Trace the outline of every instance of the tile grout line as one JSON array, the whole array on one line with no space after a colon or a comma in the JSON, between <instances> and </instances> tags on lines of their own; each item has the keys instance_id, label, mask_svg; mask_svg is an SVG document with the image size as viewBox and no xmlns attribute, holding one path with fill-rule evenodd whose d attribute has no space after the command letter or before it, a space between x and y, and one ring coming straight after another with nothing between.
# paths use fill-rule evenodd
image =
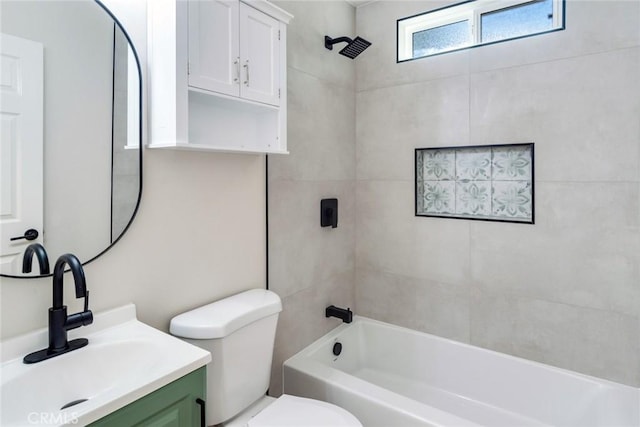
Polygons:
<instances>
[{"instance_id":1,"label":"tile grout line","mask_svg":"<svg viewBox=\"0 0 640 427\"><path fill-rule=\"evenodd\" d=\"M515 292L498 292L485 289L475 284L470 279L468 284L458 284L438 281L395 272L384 268L377 268L372 265L364 266L365 270L382 273L398 277L426 282L429 286L438 287L444 286L448 289L455 291L461 289L468 288L470 292L473 288L486 295L493 296L505 296L522 300L528 300L566 306L578 309L614 314L631 318L637 318L640 322L640 316L614 309L602 308L582 305L535 296L530 296L519 294ZM469 326L471 328L471 318Z\"/></svg>"},{"instance_id":2,"label":"tile grout line","mask_svg":"<svg viewBox=\"0 0 640 427\"><path fill-rule=\"evenodd\" d=\"M519 294L515 292L500 292L483 289L479 286L472 286L485 295L502 297L503 296L524 300L528 300L571 307L577 309L593 311L618 315L640 320L640 316L615 309L603 308L581 305L573 303L544 298L537 296L530 296Z\"/></svg>"},{"instance_id":3,"label":"tile grout line","mask_svg":"<svg viewBox=\"0 0 640 427\"><path fill-rule=\"evenodd\" d=\"M288 70L292 70L313 78L331 86L336 86L340 88L345 89L352 90L354 93L354 98L357 93L356 91L355 84L352 87L347 84L343 84L329 79L324 76L320 76L293 66L287 66ZM354 71L355 74L355 68Z\"/></svg>"},{"instance_id":4,"label":"tile grout line","mask_svg":"<svg viewBox=\"0 0 640 427\"><path fill-rule=\"evenodd\" d=\"M372 87L361 89L355 88L356 95L360 93L370 92L404 86L420 84L464 76L470 76L474 75L513 69L550 63L555 62L570 60L598 55L600 55L628 50L640 49L640 45L634 45L632 46L622 47L595 52L589 52L565 57L561 57L521 64L507 66L490 69L470 71L470 61L468 63L467 72L463 72L429 78L422 80L407 82L392 82Z\"/></svg>"},{"instance_id":5,"label":"tile grout line","mask_svg":"<svg viewBox=\"0 0 640 427\"><path fill-rule=\"evenodd\" d=\"M474 287L473 272L472 229L473 227L469 220L467 225L468 239L468 279L469 283L467 303L468 317L468 342L473 345L475 341L473 338L472 329L473 331L473 321L472 310L473 306L472 301L473 285ZM468 143L471 144L472 105L472 89L471 66L469 58L467 58L467 83L468 95L467 104L468 112L467 133Z\"/></svg>"},{"instance_id":6,"label":"tile grout line","mask_svg":"<svg viewBox=\"0 0 640 427\"><path fill-rule=\"evenodd\" d=\"M584 185L593 184L639 184L640 181L634 180L606 181L599 180L597 181L589 181L567 180L540 180L536 179L535 183L556 184L586 184ZM361 179L356 179L355 182L413 182L413 178L363 178ZM307 181L305 180L297 180L284 179L276 181ZM347 180L320 180L323 181L349 181ZM314 181L313 179L308 181Z\"/></svg>"}]
</instances>

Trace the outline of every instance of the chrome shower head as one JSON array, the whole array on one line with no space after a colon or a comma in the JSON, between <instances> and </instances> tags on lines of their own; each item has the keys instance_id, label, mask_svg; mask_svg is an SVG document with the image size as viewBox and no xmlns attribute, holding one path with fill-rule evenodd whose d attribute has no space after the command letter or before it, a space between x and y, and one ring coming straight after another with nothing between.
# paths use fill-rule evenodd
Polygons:
<instances>
[{"instance_id":1,"label":"chrome shower head","mask_svg":"<svg viewBox=\"0 0 640 427\"><path fill-rule=\"evenodd\" d=\"M325 47L329 50L333 50L333 44L344 42L348 43L339 53L353 60L356 57L371 45L372 43L358 36L354 39L347 37L341 37L333 39L329 36L325 36Z\"/></svg>"}]
</instances>

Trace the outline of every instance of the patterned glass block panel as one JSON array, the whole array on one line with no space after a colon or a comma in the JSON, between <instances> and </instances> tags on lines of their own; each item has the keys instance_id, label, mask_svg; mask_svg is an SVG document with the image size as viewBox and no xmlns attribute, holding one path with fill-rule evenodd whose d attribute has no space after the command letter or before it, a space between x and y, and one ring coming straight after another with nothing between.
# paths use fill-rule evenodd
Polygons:
<instances>
[{"instance_id":1,"label":"patterned glass block panel","mask_svg":"<svg viewBox=\"0 0 640 427\"><path fill-rule=\"evenodd\" d=\"M530 223L534 222L534 148L533 143L485 146L416 149L416 215Z\"/></svg>"},{"instance_id":2,"label":"patterned glass block panel","mask_svg":"<svg viewBox=\"0 0 640 427\"><path fill-rule=\"evenodd\" d=\"M424 181L424 193L423 198L424 202L424 212L426 213L441 214L439 213L453 214L455 211L455 181Z\"/></svg>"},{"instance_id":3,"label":"patterned glass block panel","mask_svg":"<svg viewBox=\"0 0 640 427\"><path fill-rule=\"evenodd\" d=\"M492 184L492 212L494 216L508 218L530 218L532 213L532 196L531 183L527 181L494 181Z\"/></svg>"},{"instance_id":4,"label":"patterned glass block panel","mask_svg":"<svg viewBox=\"0 0 640 427\"><path fill-rule=\"evenodd\" d=\"M492 206L491 199L492 189L490 181L460 181L456 183L456 214L488 216L492 214L491 206Z\"/></svg>"},{"instance_id":5,"label":"patterned glass block panel","mask_svg":"<svg viewBox=\"0 0 640 427\"><path fill-rule=\"evenodd\" d=\"M424 164L423 166L424 160L424 156L420 155L422 156L416 156L416 179L419 183L420 182L424 181Z\"/></svg>"},{"instance_id":6,"label":"patterned glass block panel","mask_svg":"<svg viewBox=\"0 0 640 427\"><path fill-rule=\"evenodd\" d=\"M451 149L434 149L425 153L422 160L423 166L423 180L455 180L455 151Z\"/></svg>"},{"instance_id":7,"label":"patterned glass block panel","mask_svg":"<svg viewBox=\"0 0 640 427\"><path fill-rule=\"evenodd\" d=\"M524 4L487 13L481 14L481 42L485 43L509 39L544 32L553 29L553 0L539 0Z\"/></svg>"},{"instance_id":8,"label":"patterned glass block panel","mask_svg":"<svg viewBox=\"0 0 640 427\"><path fill-rule=\"evenodd\" d=\"M460 150L456 152L456 180L491 180L491 167L492 163L491 158L491 151L484 149L470 149L466 150Z\"/></svg>"},{"instance_id":9,"label":"patterned glass block panel","mask_svg":"<svg viewBox=\"0 0 640 427\"><path fill-rule=\"evenodd\" d=\"M462 21L437 27L431 28L413 33L412 49L414 58L451 50L460 48L469 45L471 41L471 34L469 28L469 20Z\"/></svg>"},{"instance_id":10,"label":"patterned glass block panel","mask_svg":"<svg viewBox=\"0 0 640 427\"><path fill-rule=\"evenodd\" d=\"M425 208L424 207L424 181L420 180L416 180L416 189L415 187L416 194L416 212L424 212Z\"/></svg>"},{"instance_id":11,"label":"patterned glass block panel","mask_svg":"<svg viewBox=\"0 0 640 427\"><path fill-rule=\"evenodd\" d=\"M494 147L492 151L493 155L492 163L493 167L493 173L492 178L495 180L523 180L530 179L532 172L532 153L528 150L524 150L517 146L509 147Z\"/></svg>"}]
</instances>

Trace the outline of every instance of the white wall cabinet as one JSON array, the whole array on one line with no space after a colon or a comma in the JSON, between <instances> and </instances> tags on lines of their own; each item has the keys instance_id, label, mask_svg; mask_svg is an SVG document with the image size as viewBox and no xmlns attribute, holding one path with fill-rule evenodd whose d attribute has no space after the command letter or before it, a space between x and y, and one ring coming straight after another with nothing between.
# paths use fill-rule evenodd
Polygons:
<instances>
[{"instance_id":1,"label":"white wall cabinet","mask_svg":"<svg viewBox=\"0 0 640 427\"><path fill-rule=\"evenodd\" d=\"M234 96L239 96L239 72L240 68L239 37L239 1L188 1L188 83L190 87L213 91Z\"/></svg>"},{"instance_id":2,"label":"white wall cabinet","mask_svg":"<svg viewBox=\"0 0 640 427\"><path fill-rule=\"evenodd\" d=\"M149 3L149 82L150 148L176 148L258 153L286 153L286 25L293 16L264 0L211 0L197 1L155 0Z\"/></svg>"},{"instance_id":3,"label":"white wall cabinet","mask_svg":"<svg viewBox=\"0 0 640 427\"><path fill-rule=\"evenodd\" d=\"M280 76L280 25L277 20L241 2L240 7L240 47L241 75L240 96L244 98L273 105L279 106Z\"/></svg>"}]
</instances>

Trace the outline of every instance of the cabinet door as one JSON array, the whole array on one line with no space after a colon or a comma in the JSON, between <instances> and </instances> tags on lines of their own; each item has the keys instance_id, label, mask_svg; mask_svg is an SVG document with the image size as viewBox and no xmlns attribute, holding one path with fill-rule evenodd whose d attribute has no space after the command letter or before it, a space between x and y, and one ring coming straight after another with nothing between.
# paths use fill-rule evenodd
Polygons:
<instances>
[{"instance_id":1,"label":"cabinet door","mask_svg":"<svg viewBox=\"0 0 640 427\"><path fill-rule=\"evenodd\" d=\"M279 22L275 19L241 2L240 7L240 45L242 72L240 96L246 99L279 106L280 102L279 95L279 66L280 62L279 53Z\"/></svg>"},{"instance_id":2,"label":"cabinet door","mask_svg":"<svg viewBox=\"0 0 640 427\"><path fill-rule=\"evenodd\" d=\"M240 69L239 44L239 0L202 0L200 1L189 1L189 16L188 20L189 44L189 86L239 97L239 73Z\"/></svg>"},{"instance_id":3,"label":"cabinet door","mask_svg":"<svg viewBox=\"0 0 640 427\"><path fill-rule=\"evenodd\" d=\"M197 403L198 399L205 399L206 391L206 368L202 368L189 374L142 398L90 424L88 427L190 427L202 425L202 407Z\"/></svg>"}]
</instances>

